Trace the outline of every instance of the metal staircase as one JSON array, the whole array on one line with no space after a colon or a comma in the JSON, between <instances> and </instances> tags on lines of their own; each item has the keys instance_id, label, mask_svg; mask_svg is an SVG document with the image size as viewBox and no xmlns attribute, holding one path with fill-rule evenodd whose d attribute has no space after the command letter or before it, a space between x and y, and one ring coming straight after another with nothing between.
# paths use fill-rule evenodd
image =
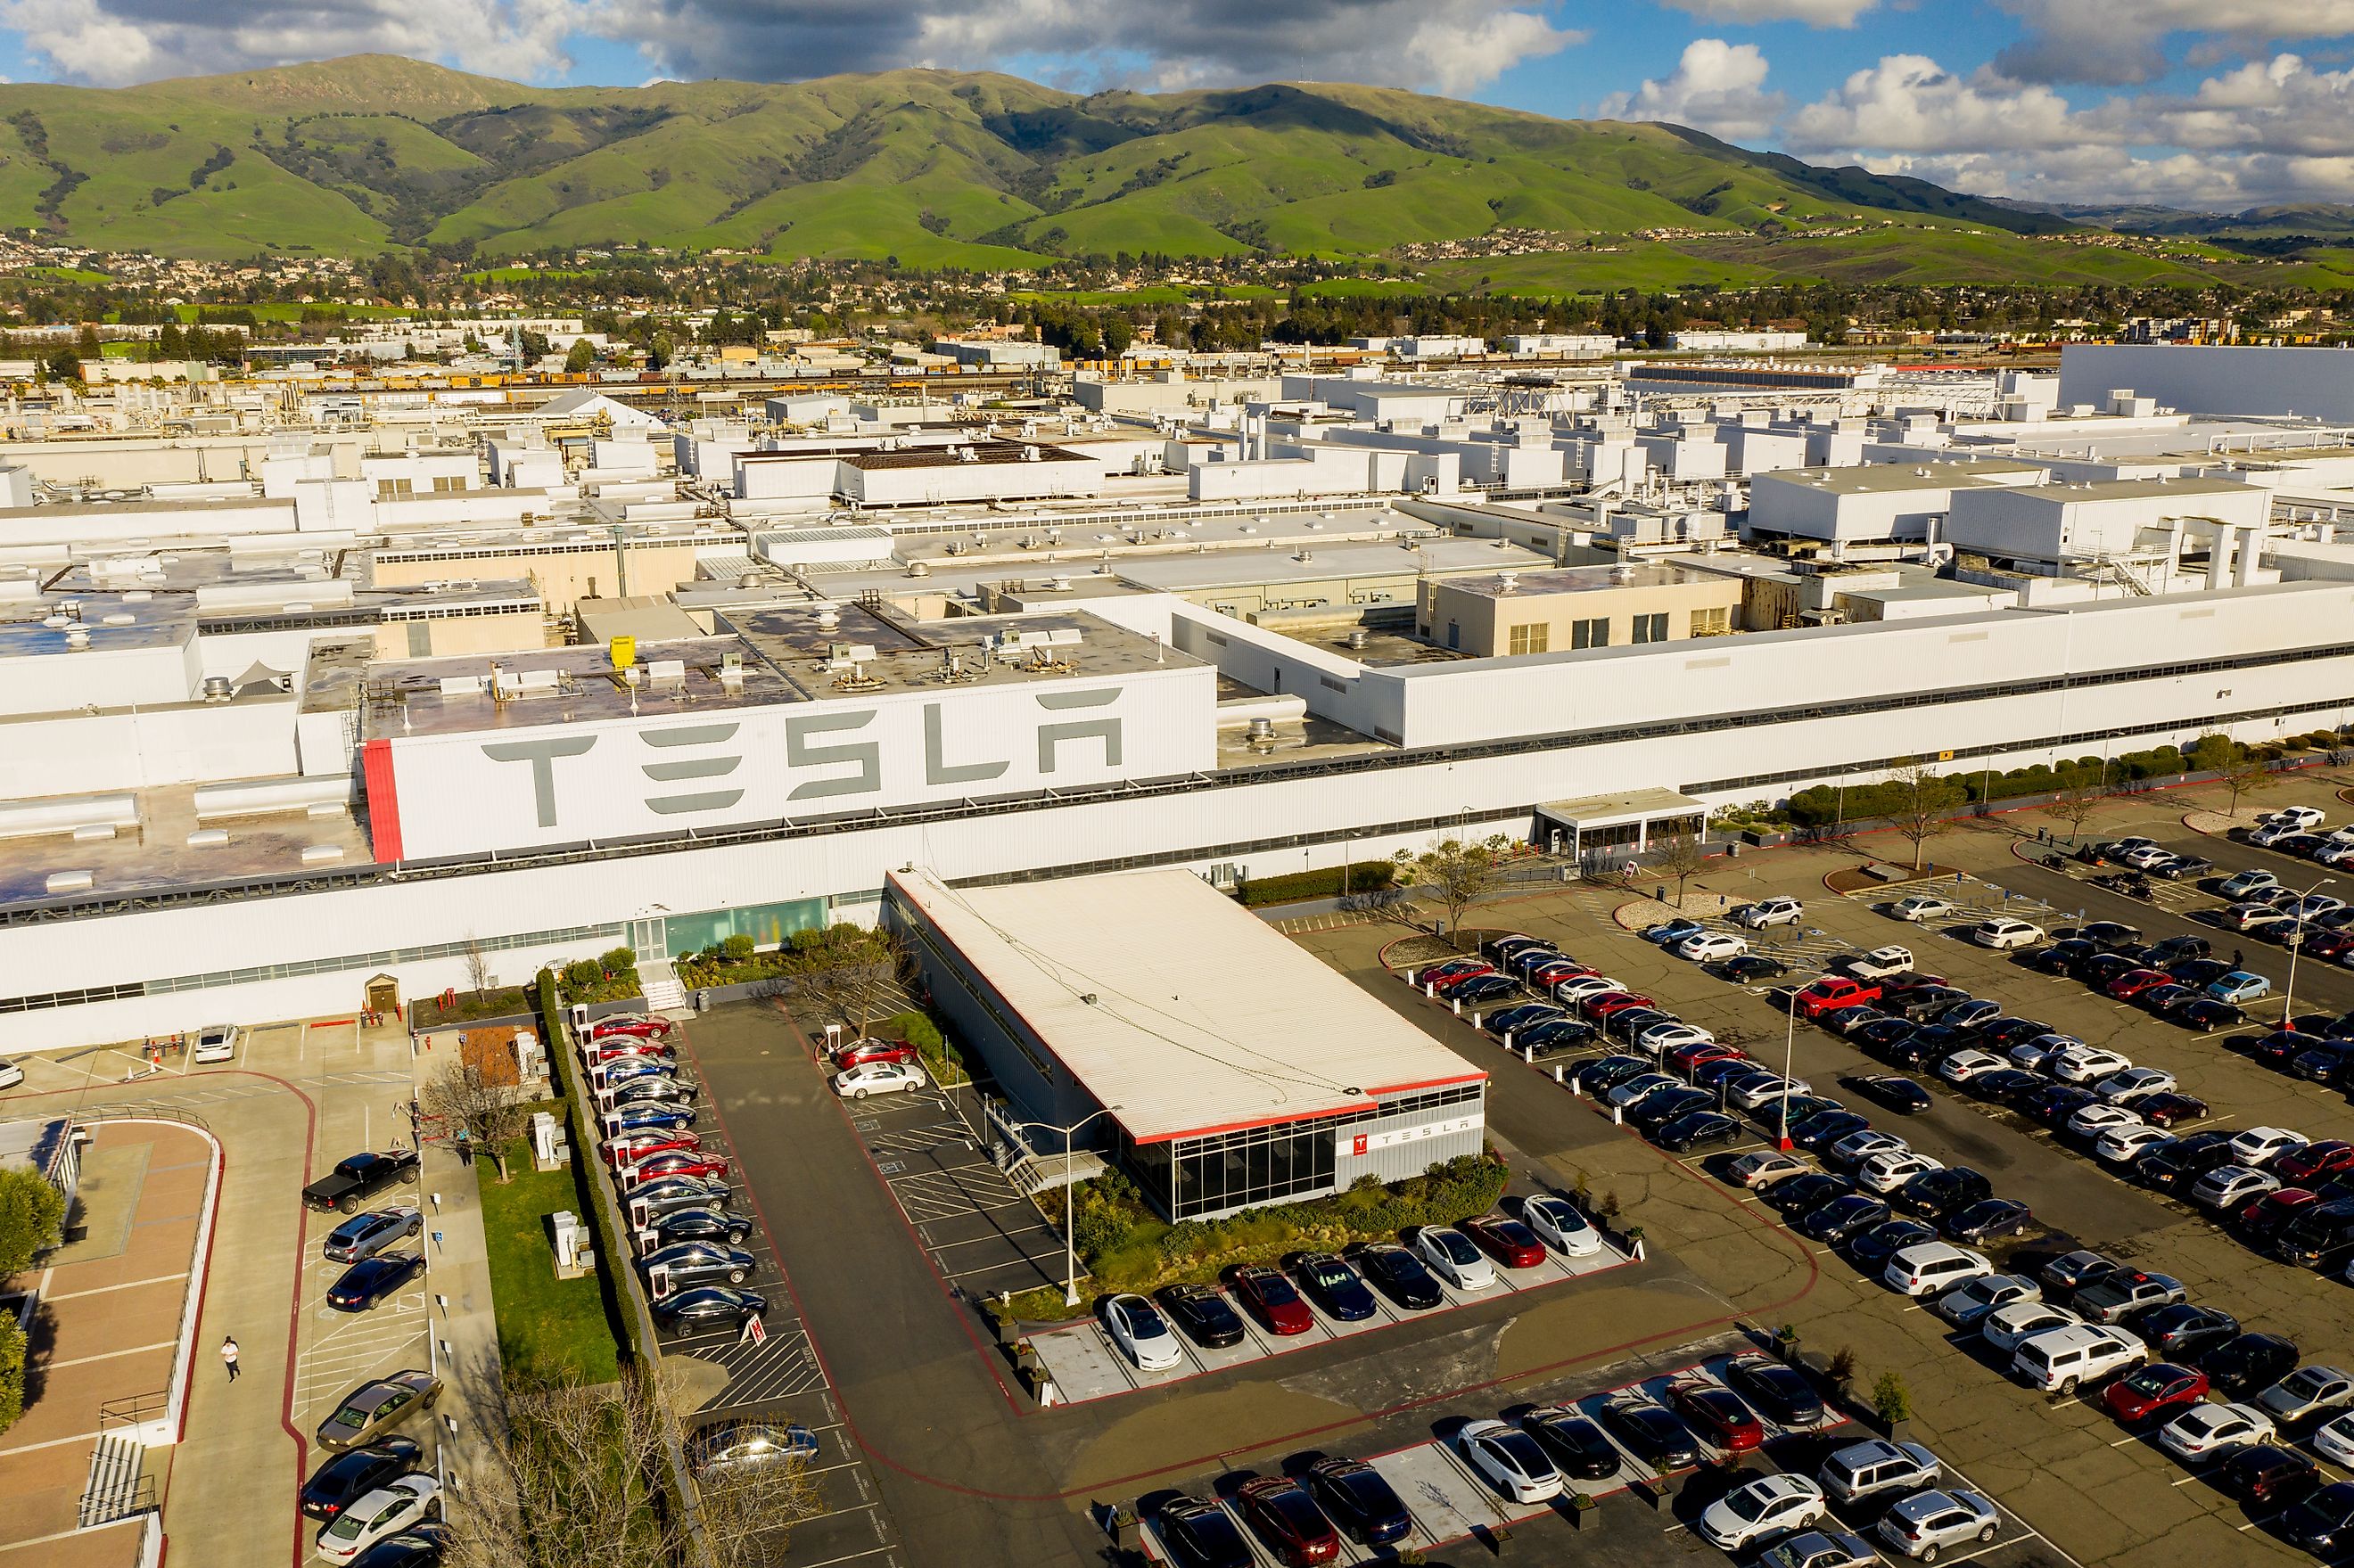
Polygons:
<instances>
[{"instance_id":1,"label":"metal staircase","mask_svg":"<svg viewBox=\"0 0 2354 1568\"><path fill-rule=\"evenodd\" d=\"M130 1431L101 1431L92 1451L88 1481L78 1504L78 1528L90 1529L154 1510L154 1481L143 1475L144 1447Z\"/></svg>"}]
</instances>

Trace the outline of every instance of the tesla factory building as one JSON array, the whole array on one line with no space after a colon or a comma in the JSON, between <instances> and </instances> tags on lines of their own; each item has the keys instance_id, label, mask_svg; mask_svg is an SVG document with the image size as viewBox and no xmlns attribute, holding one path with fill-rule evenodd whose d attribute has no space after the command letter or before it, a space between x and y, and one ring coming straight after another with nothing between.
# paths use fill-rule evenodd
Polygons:
<instances>
[{"instance_id":1,"label":"tesla factory building","mask_svg":"<svg viewBox=\"0 0 2354 1568\"><path fill-rule=\"evenodd\" d=\"M1188 871L1172 868L988 887L953 887L925 870L896 871L887 880L885 917L908 934L936 1001L987 1062L1032 1147L1060 1151L1066 1128L1074 1144L1108 1150L1154 1206L1173 1220L1211 1219L1249 1206L1329 1195L1368 1175L1393 1181L1482 1148L1486 1076Z\"/></svg>"}]
</instances>

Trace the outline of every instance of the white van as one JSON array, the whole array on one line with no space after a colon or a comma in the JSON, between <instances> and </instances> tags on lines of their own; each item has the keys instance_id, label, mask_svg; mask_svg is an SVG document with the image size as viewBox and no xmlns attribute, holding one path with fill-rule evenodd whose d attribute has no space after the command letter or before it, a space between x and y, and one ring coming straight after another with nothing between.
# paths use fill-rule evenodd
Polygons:
<instances>
[{"instance_id":1,"label":"white van","mask_svg":"<svg viewBox=\"0 0 2354 1568\"><path fill-rule=\"evenodd\" d=\"M2087 1324L2052 1329L2027 1338L2013 1351L2011 1372L2028 1385L2047 1392L2071 1393L2082 1383L2098 1380L2143 1361L2148 1356L2145 1344L2134 1335L2115 1328Z\"/></svg>"},{"instance_id":2,"label":"white van","mask_svg":"<svg viewBox=\"0 0 2354 1568\"><path fill-rule=\"evenodd\" d=\"M1966 1280L1995 1273L1990 1261L1983 1255L1940 1242L1926 1242L1902 1248L1893 1255L1883 1273L1883 1282L1904 1296L1915 1298L1937 1294Z\"/></svg>"},{"instance_id":3,"label":"white van","mask_svg":"<svg viewBox=\"0 0 2354 1568\"><path fill-rule=\"evenodd\" d=\"M2028 922L2009 917L1993 917L1982 921L1971 928L1970 938L1978 946L1998 950L2009 950L2034 945L2043 940L2044 934L2041 929Z\"/></svg>"}]
</instances>

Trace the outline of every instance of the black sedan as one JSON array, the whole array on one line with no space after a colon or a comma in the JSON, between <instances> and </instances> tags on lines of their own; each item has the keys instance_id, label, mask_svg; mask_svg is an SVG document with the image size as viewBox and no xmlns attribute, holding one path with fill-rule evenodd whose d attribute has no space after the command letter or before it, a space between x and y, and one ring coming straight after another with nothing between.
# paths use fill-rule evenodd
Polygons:
<instances>
[{"instance_id":1,"label":"black sedan","mask_svg":"<svg viewBox=\"0 0 2354 1568\"><path fill-rule=\"evenodd\" d=\"M701 1286L680 1291L654 1302L652 1310L660 1323L672 1329L695 1330L723 1324L740 1329L750 1320L764 1318L769 1306L765 1298L755 1293L722 1286Z\"/></svg>"},{"instance_id":2,"label":"black sedan","mask_svg":"<svg viewBox=\"0 0 2354 1568\"><path fill-rule=\"evenodd\" d=\"M1252 1568L1254 1555L1233 1516L1214 1502L1182 1494L1160 1504L1157 1513L1161 1534L1172 1554L1187 1568Z\"/></svg>"},{"instance_id":3,"label":"black sedan","mask_svg":"<svg viewBox=\"0 0 2354 1568\"><path fill-rule=\"evenodd\" d=\"M1367 1547L1403 1540L1411 1531L1412 1519L1402 1500L1382 1474L1370 1465L1353 1458L1338 1457L1322 1458L1309 1467L1302 1478L1310 1492L1340 1531Z\"/></svg>"},{"instance_id":4,"label":"black sedan","mask_svg":"<svg viewBox=\"0 0 2354 1568\"><path fill-rule=\"evenodd\" d=\"M1928 1220L1941 1222L1947 1216L1992 1197L1991 1183L1981 1174L1967 1167L1955 1166L1922 1173L1905 1183L1895 1194L1898 1205Z\"/></svg>"},{"instance_id":5,"label":"black sedan","mask_svg":"<svg viewBox=\"0 0 2354 1568\"><path fill-rule=\"evenodd\" d=\"M1793 1124L1790 1129L1791 1138L1799 1147L1819 1154L1839 1141L1857 1132L1870 1129L1869 1118L1852 1112L1841 1110L1820 1113Z\"/></svg>"},{"instance_id":6,"label":"black sedan","mask_svg":"<svg viewBox=\"0 0 2354 1568\"><path fill-rule=\"evenodd\" d=\"M1939 1239L1935 1228L1914 1220L1893 1218L1851 1237L1846 1248L1848 1255L1858 1266L1873 1275L1879 1275L1897 1252L1913 1245Z\"/></svg>"},{"instance_id":7,"label":"black sedan","mask_svg":"<svg viewBox=\"0 0 2354 1568\"><path fill-rule=\"evenodd\" d=\"M1438 1284L1425 1265L1409 1249L1395 1244L1359 1244L1346 1249L1345 1255L1384 1297L1411 1311L1429 1310L1440 1306L1444 1298Z\"/></svg>"},{"instance_id":8,"label":"black sedan","mask_svg":"<svg viewBox=\"0 0 2354 1568\"><path fill-rule=\"evenodd\" d=\"M1522 1425L1563 1475L1573 1479L1596 1480L1615 1477L1623 1464L1621 1453L1596 1423L1571 1408L1555 1406L1534 1410L1523 1418Z\"/></svg>"},{"instance_id":9,"label":"black sedan","mask_svg":"<svg viewBox=\"0 0 2354 1568\"><path fill-rule=\"evenodd\" d=\"M1945 1234L1953 1241L1978 1244L1999 1237L2021 1235L2032 1222L2031 1211L2024 1204L2008 1199L1991 1198L1972 1204L1948 1216L1944 1223Z\"/></svg>"},{"instance_id":10,"label":"black sedan","mask_svg":"<svg viewBox=\"0 0 2354 1568\"><path fill-rule=\"evenodd\" d=\"M1239 1343L1246 1331L1241 1318L1221 1291L1203 1284L1179 1284L1162 1287L1153 1297L1167 1317L1189 1338L1204 1348L1222 1348Z\"/></svg>"},{"instance_id":11,"label":"black sedan","mask_svg":"<svg viewBox=\"0 0 2354 1568\"><path fill-rule=\"evenodd\" d=\"M2005 1067L1973 1075L1967 1085L1971 1093L1989 1102L2008 1105L2045 1086L2049 1081L2020 1069Z\"/></svg>"},{"instance_id":12,"label":"black sedan","mask_svg":"<svg viewBox=\"0 0 2354 1568\"><path fill-rule=\"evenodd\" d=\"M2018 1103L2020 1109L2055 1131L2064 1127L2084 1107L2099 1103L2100 1097L2092 1088L2069 1085L2053 1085L2045 1090L2025 1097Z\"/></svg>"},{"instance_id":13,"label":"black sedan","mask_svg":"<svg viewBox=\"0 0 2354 1568\"><path fill-rule=\"evenodd\" d=\"M376 1442L328 1458L302 1487L299 1495L300 1512L310 1518L325 1520L335 1519L349 1503L419 1467L422 1452L419 1444L406 1437L389 1436Z\"/></svg>"},{"instance_id":14,"label":"black sedan","mask_svg":"<svg viewBox=\"0 0 2354 1568\"><path fill-rule=\"evenodd\" d=\"M1628 1119L1649 1136L1655 1136L1667 1125L1696 1111L1715 1109L1716 1097L1710 1092L1690 1087L1664 1089L1645 1097L1629 1115Z\"/></svg>"},{"instance_id":15,"label":"black sedan","mask_svg":"<svg viewBox=\"0 0 2354 1568\"><path fill-rule=\"evenodd\" d=\"M1854 1039L1861 1047L1874 1054L1879 1054L1906 1040L1919 1032L1921 1025L1903 1017L1889 1017L1873 1021L1856 1033Z\"/></svg>"},{"instance_id":16,"label":"black sedan","mask_svg":"<svg viewBox=\"0 0 2354 1568\"><path fill-rule=\"evenodd\" d=\"M2293 1506L2277 1520L2277 1530L2296 1547L2325 1561L2333 1561L2354 1545L2354 1482L2338 1482L2324 1487Z\"/></svg>"},{"instance_id":17,"label":"black sedan","mask_svg":"<svg viewBox=\"0 0 2354 1568\"><path fill-rule=\"evenodd\" d=\"M1635 1075L1654 1070L1654 1064L1647 1060L1621 1054L1613 1054L1582 1064L1572 1076L1587 1096L1597 1096Z\"/></svg>"},{"instance_id":18,"label":"black sedan","mask_svg":"<svg viewBox=\"0 0 2354 1568\"><path fill-rule=\"evenodd\" d=\"M2175 1022L2184 1027L2211 1033L2219 1029L2238 1027L2247 1022L2246 1013L2241 1008L2210 998L2203 998L2189 1003L2168 1015Z\"/></svg>"},{"instance_id":19,"label":"black sedan","mask_svg":"<svg viewBox=\"0 0 2354 1568\"><path fill-rule=\"evenodd\" d=\"M1835 1245L1893 1217L1887 1202L1859 1192L1836 1198L1808 1212L1797 1221L1795 1229L1809 1238Z\"/></svg>"},{"instance_id":20,"label":"black sedan","mask_svg":"<svg viewBox=\"0 0 2354 1568\"><path fill-rule=\"evenodd\" d=\"M2234 1400L2271 1385L2296 1369L2300 1356L2297 1345L2284 1337L2266 1333L2243 1333L2211 1350L2199 1362L2214 1387Z\"/></svg>"},{"instance_id":21,"label":"black sedan","mask_svg":"<svg viewBox=\"0 0 2354 1568\"><path fill-rule=\"evenodd\" d=\"M1361 1321L1373 1317L1377 1308L1373 1295L1353 1267L1331 1254L1311 1253L1296 1255L1286 1262L1305 1293L1330 1316L1340 1321Z\"/></svg>"},{"instance_id":22,"label":"black sedan","mask_svg":"<svg viewBox=\"0 0 2354 1568\"><path fill-rule=\"evenodd\" d=\"M1763 1355L1752 1354L1735 1357L1725 1364L1722 1374L1726 1383L1763 1414L1785 1426L1809 1427L1820 1425L1826 1417L1826 1406L1806 1376L1790 1366Z\"/></svg>"},{"instance_id":23,"label":"black sedan","mask_svg":"<svg viewBox=\"0 0 2354 1568\"><path fill-rule=\"evenodd\" d=\"M1644 1462L1661 1473L1698 1464L1698 1443L1685 1424L1671 1412L1640 1395L1624 1395L1606 1401L1598 1409L1599 1419L1620 1444Z\"/></svg>"},{"instance_id":24,"label":"black sedan","mask_svg":"<svg viewBox=\"0 0 2354 1568\"><path fill-rule=\"evenodd\" d=\"M1735 1142L1742 1137L1742 1127L1734 1118L1712 1109L1702 1108L1686 1113L1659 1128L1653 1139L1659 1148L1671 1152L1683 1153Z\"/></svg>"},{"instance_id":25,"label":"black sedan","mask_svg":"<svg viewBox=\"0 0 2354 1568\"><path fill-rule=\"evenodd\" d=\"M711 1207L695 1207L670 1212L655 1219L652 1228L658 1247L683 1242L707 1242L732 1248L737 1246L750 1234L750 1223L746 1217Z\"/></svg>"},{"instance_id":26,"label":"black sedan","mask_svg":"<svg viewBox=\"0 0 2354 1568\"><path fill-rule=\"evenodd\" d=\"M1562 1018L1541 1022L1515 1033L1514 1048L1531 1051L1566 1050L1585 1044L1597 1037L1597 1033L1592 1025L1574 1018Z\"/></svg>"},{"instance_id":27,"label":"black sedan","mask_svg":"<svg viewBox=\"0 0 2354 1568\"><path fill-rule=\"evenodd\" d=\"M1903 1114L1914 1114L1929 1109L1935 1102L1928 1091L1912 1078L1895 1075L1873 1075L1857 1080L1855 1086L1859 1092L1889 1108Z\"/></svg>"},{"instance_id":28,"label":"black sedan","mask_svg":"<svg viewBox=\"0 0 2354 1568\"><path fill-rule=\"evenodd\" d=\"M1824 1172L1813 1172L1776 1183L1766 1192L1765 1200L1787 1216L1799 1216L1840 1198L1854 1194L1857 1191L1856 1185L1846 1178Z\"/></svg>"},{"instance_id":29,"label":"black sedan","mask_svg":"<svg viewBox=\"0 0 2354 1568\"><path fill-rule=\"evenodd\" d=\"M2132 1108L2153 1127L2168 1128L2206 1118L2210 1109L2206 1102L2193 1096L2169 1091L2143 1097L2134 1102Z\"/></svg>"},{"instance_id":30,"label":"black sedan","mask_svg":"<svg viewBox=\"0 0 2354 1568\"><path fill-rule=\"evenodd\" d=\"M421 1254L385 1254L366 1258L346 1269L326 1293L326 1304L334 1310L354 1313L366 1311L398 1293L411 1281L424 1275L427 1262Z\"/></svg>"},{"instance_id":31,"label":"black sedan","mask_svg":"<svg viewBox=\"0 0 2354 1568\"><path fill-rule=\"evenodd\" d=\"M1728 980L1744 984L1782 976L1788 972L1787 964L1774 959L1761 955L1748 954L1731 959L1717 966L1715 972Z\"/></svg>"},{"instance_id":32,"label":"black sedan","mask_svg":"<svg viewBox=\"0 0 2354 1568\"><path fill-rule=\"evenodd\" d=\"M693 1240L674 1242L636 1260L641 1270L652 1282L660 1269L662 1279L661 1289L674 1289L692 1284L720 1281L732 1285L743 1283L757 1268L757 1260L748 1252L714 1241Z\"/></svg>"},{"instance_id":33,"label":"black sedan","mask_svg":"<svg viewBox=\"0 0 2354 1568\"><path fill-rule=\"evenodd\" d=\"M419 1521L371 1545L351 1561L350 1568L435 1568L441 1563L453 1538L448 1525L436 1521Z\"/></svg>"},{"instance_id":34,"label":"black sedan","mask_svg":"<svg viewBox=\"0 0 2354 1568\"><path fill-rule=\"evenodd\" d=\"M2031 952L2025 960L2029 966L2047 974L2073 974L2075 966L2096 957L2102 950L2097 944L2083 938L2072 937Z\"/></svg>"}]
</instances>

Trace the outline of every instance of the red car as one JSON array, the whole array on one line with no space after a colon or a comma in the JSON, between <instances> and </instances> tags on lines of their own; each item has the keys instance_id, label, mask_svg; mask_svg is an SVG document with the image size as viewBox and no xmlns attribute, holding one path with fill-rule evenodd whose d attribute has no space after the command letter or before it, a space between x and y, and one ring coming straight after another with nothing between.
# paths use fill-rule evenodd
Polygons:
<instances>
[{"instance_id":1,"label":"red car","mask_svg":"<svg viewBox=\"0 0 2354 1568\"><path fill-rule=\"evenodd\" d=\"M2301 1184L2354 1168L2354 1144L2334 1139L2308 1144L2280 1157L2272 1167L2286 1182Z\"/></svg>"},{"instance_id":2,"label":"red car","mask_svg":"<svg viewBox=\"0 0 2354 1568\"><path fill-rule=\"evenodd\" d=\"M588 1031L588 1039L594 1041L618 1036L623 1036L645 1039L663 1039L672 1032L675 1025L667 1019L617 1016L598 1021L590 1024Z\"/></svg>"},{"instance_id":3,"label":"red car","mask_svg":"<svg viewBox=\"0 0 2354 1568\"><path fill-rule=\"evenodd\" d=\"M1496 974L1497 970L1490 965L1481 962L1455 971L1430 982L1436 994L1445 996L1475 980Z\"/></svg>"},{"instance_id":4,"label":"red car","mask_svg":"<svg viewBox=\"0 0 2354 1568\"><path fill-rule=\"evenodd\" d=\"M1494 1214L1463 1221L1457 1226L1499 1263L1511 1268L1529 1268L1543 1264L1547 1254L1544 1245L1529 1227L1518 1221Z\"/></svg>"},{"instance_id":5,"label":"red car","mask_svg":"<svg viewBox=\"0 0 2354 1568\"><path fill-rule=\"evenodd\" d=\"M1598 970L1590 966L1570 961L1561 960L1541 966L1529 976L1529 984L1537 990L1548 991L1564 980L1598 974Z\"/></svg>"},{"instance_id":6,"label":"red car","mask_svg":"<svg viewBox=\"0 0 2354 1568\"><path fill-rule=\"evenodd\" d=\"M600 1150L607 1164L618 1167L632 1164L656 1154L676 1150L695 1150L701 1148L698 1136L690 1130L649 1129L630 1133L606 1141Z\"/></svg>"},{"instance_id":7,"label":"red car","mask_svg":"<svg viewBox=\"0 0 2354 1568\"><path fill-rule=\"evenodd\" d=\"M2111 998L2122 1001L2131 1000L2159 987L2177 983L2171 975L2163 970L2145 968L2129 970L2110 982L2106 990Z\"/></svg>"},{"instance_id":8,"label":"red car","mask_svg":"<svg viewBox=\"0 0 2354 1568\"><path fill-rule=\"evenodd\" d=\"M1255 1532L1273 1550L1281 1562L1295 1568L1334 1562L1340 1555L1339 1535L1320 1507L1297 1481L1282 1477L1261 1477L1245 1483L1235 1493L1242 1513Z\"/></svg>"},{"instance_id":9,"label":"red car","mask_svg":"<svg viewBox=\"0 0 2354 1568\"><path fill-rule=\"evenodd\" d=\"M2103 1405L2113 1416L2123 1421L2141 1424L2202 1403L2210 1389L2206 1373L2179 1364L2159 1361L2145 1364L2108 1384L2100 1394Z\"/></svg>"},{"instance_id":10,"label":"red car","mask_svg":"<svg viewBox=\"0 0 2354 1568\"><path fill-rule=\"evenodd\" d=\"M2202 1118L2209 1114L2210 1107L2198 1097L2172 1091L2167 1091L2145 1097L2134 1103L2132 1109L2151 1125L2169 1128L2183 1122Z\"/></svg>"},{"instance_id":11,"label":"red car","mask_svg":"<svg viewBox=\"0 0 2354 1568\"><path fill-rule=\"evenodd\" d=\"M1766 1436L1760 1419L1739 1396L1727 1388L1702 1379L1681 1379L1668 1385L1668 1403L1693 1431L1719 1449L1728 1453L1750 1452L1761 1448Z\"/></svg>"},{"instance_id":12,"label":"red car","mask_svg":"<svg viewBox=\"0 0 2354 1568\"><path fill-rule=\"evenodd\" d=\"M1259 1266L1241 1266L1229 1270L1225 1281L1229 1290L1269 1330L1279 1336L1290 1336L1310 1332L1314 1326L1313 1314L1288 1277L1274 1268Z\"/></svg>"},{"instance_id":13,"label":"red car","mask_svg":"<svg viewBox=\"0 0 2354 1568\"><path fill-rule=\"evenodd\" d=\"M676 1053L673 1047L658 1041L630 1036L616 1036L591 1043L587 1053L591 1063L603 1063L635 1057L674 1060Z\"/></svg>"},{"instance_id":14,"label":"red car","mask_svg":"<svg viewBox=\"0 0 2354 1568\"><path fill-rule=\"evenodd\" d=\"M2248 1241L2260 1246L2275 1239L2305 1209L2319 1202L2318 1194L2303 1187L2285 1187L2263 1195L2243 1207L2235 1217Z\"/></svg>"},{"instance_id":15,"label":"red car","mask_svg":"<svg viewBox=\"0 0 2354 1568\"><path fill-rule=\"evenodd\" d=\"M1679 1048L1670 1054L1668 1061L1671 1069L1687 1077L1702 1066L1715 1061L1730 1059L1745 1059L1745 1054L1736 1048L1712 1042L1698 1043Z\"/></svg>"},{"instance_id":16,"label":"red car","mask_svg":"<svg viewBox=\"0 0 2354 1568\"><path fill-rule=\"evenodd\" d=\"M1655 1006L1653 999L1643 995L1623 991L1608 991L1585 998L1577 1005L1586 1017L1596 1022L1606 1020L1616 1013L1632 1008Z\"/></svg>"},{"instance_id":17,"label":"red car","mask_svg":"<svg viewBox=\"0 0 2354 1568\"><path fill-rule=\"evenodd\" d=\"M726 1178L730 1168L726 1160L698 1150L670 1150L647 1156L619 1170L619 1180L625 1190L661 1177L684 1175L700 1178Z\"/></svg>"},{"instance_id":18,"label":"red car","mask_svg":"<svg viewBox=\"0 0 2354 1568\"><path fill-rule=\"evenodd\" d=\"M879 1040L861 1040L844 1046L835 1054L834 1063L837 1069L844 1070L869 1063L916 1063L921 1054L913 1044Z\"/></svg>"},{"instance_id":19,"label":"red car","mask_svg":"<svg viewBox=\"0 0 2354 1568\"><path fill-rule=\"evenodd\" d=\"M1865 982L1843 976L1823 976L1794 995L1790 1004L1803 1019L1814 1021L1831 1011L1872 1003L1881 1000L1883 989L1877 982Z\"/></svg>"}]
</instances>

